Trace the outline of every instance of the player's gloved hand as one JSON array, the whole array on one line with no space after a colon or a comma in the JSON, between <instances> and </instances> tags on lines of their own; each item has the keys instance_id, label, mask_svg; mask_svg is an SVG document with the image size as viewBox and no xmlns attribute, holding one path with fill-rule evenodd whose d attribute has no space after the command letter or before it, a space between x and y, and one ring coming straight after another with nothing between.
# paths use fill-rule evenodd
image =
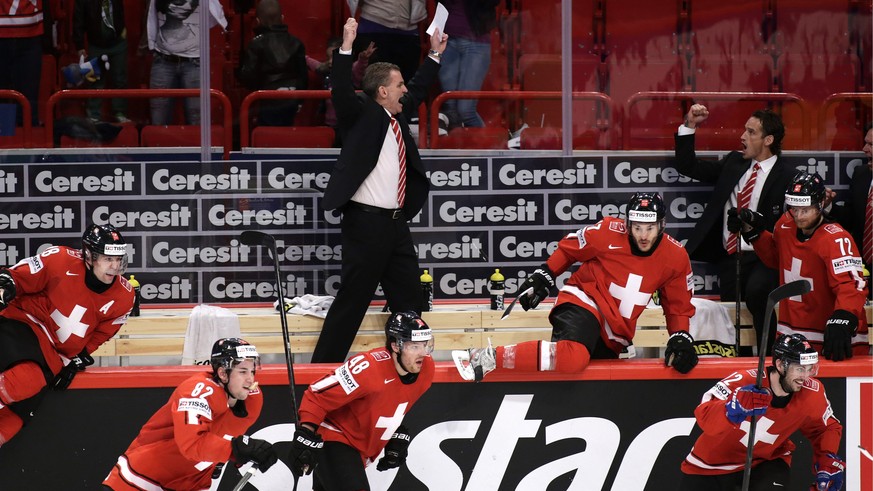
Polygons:
<instances>
[{"instance_id":1,"label":"player's gloved hand","mask_svg":"<svg viewBox=\"0 0 873 491\"><path fill-rule=\"evenodd\" d=\"M744 208L739 211L739 217L743 224L742 238L748 243L751 243L758 239L762 231L764 231L766 227L763 215L757 212L747 208Z\"/></svg>"},{"instance_id":2,"label":"player's gloved hand","mask_svg":"<svg viewBox=\"0 0 873 491\"><path fill-rule=\"evenodd\" d=\"M320 435L306 427L301 425L295 432L289 460L292 473L297 476L311 474L317 465L318 457L323 448L324 443Z\"/></svg>"},{"instance_id":3,"label":"player's gloved hand","mask_svg":"<svg viewBox=\"0 0 873 491\"><path fill-rule=\"evenodd\" d=\"M518 289L520 297L519 302L525 311L536 307L539 303L550 295L551 290L555 285L554 279L552 274L547 266L543 265L528 276ZM533 288L532 292L526 296L522 294L531 287Z\"/></svg>"},{"instance_id":4,"label":"player's gloved hand","mask_svg":"<svg viewBox=\"0 0 873 491\"><path fill-rule=\"evenodd\" d=\"M814 465L816 476L816 491L822 491L829 490L838 491L842 489L844 479L845 463L837 454L829 453L818 459Z\"/></svg>"},{"instance_id":5,"label":"player's gloved hand","mask_svg":"<svg viewBox=\"0 0 873 491\"><path fill-rule=\"evenodd\" d=\"M247 435L235 436L231 441L231 448L232 450L231 459L238 467L250 461L254 462L260 471L264 472L277 462L278 458L275 451L270 443L264 440L253 438Z\"/></svg>"},{"instance_id":6,"label":"player's gloved hand","mask_svg":"<svg viewBox=\"0 0 873 491\"><path fill-rule=\"evenodd\" d=\"M737 208L731 206L727 212L726 227L729 233L734 234L739 233L742 228L742 222L738 214Z\"/></svg>"},{"instance_id":7,"label":"player's gloved hand","mask_svg":"<svg viewBox=\"0 0 873 491\"><path fill-rule=\"evenodd\" d=\"M734 424L739 424L750 416L761 416L765 414L773 397L768 389L758 388L753 383L734 390L726 406L726 418Z\"/></svg>"},{"instance_id":8,"label":"player's gloved hand","mask_svg":"<svg viewBox=\"0 0 873 491\"><path fill-rule=\"evenodd\" d=\"M11 275L7 270L0 271L0 310L4 310L16 295L16 289L14 280Z\"/></svg>"},{"instance_id":9,"label":"player's gloved hand","mask_svg":"<svg viewBox=\"0 0 873 491\"><path fill-rule=\"evenodd\" d=\"M405 463L408 452L408 447L411 441L409 431L405 426L401 425L396 430L388 442L385 447L385 455L377 462L377 471L384 471L389 469L398 467Z\"/></svg>"},{"instance_id":10,"label":"player's gloved hand","mask_svg":"<svg viewBox=\"0 0 873 491\"><path fill-rule=\"evenodd\" d=\"M698 356L693 345L693 337L686 331L682 330L674 333L669 337L665 352L665 366L671 366L681 373L685 374L691 371L698 363Z\"/></svg>"},{"instance_id":11,"label":"player's gloved hand","mask_svg":"<svg viewBox=\"0 0 873 491\"><path fill-rule=\"evenodd\" d=\"M841 361L852 357L852 337L857 333L858 325L858 318L852 313L843 309L839 309L834 311L825 324L824 340L822 354L828 359L835 361Z\"/></svg>"},{"instance_id":12,"label":"player's gloved hand","mask_svg":"<svg viewBox=\"0 0 873 491\"><path fill-rule=\"evenodd\" d=\"M52 389L59 391L66 390L69 386L77 373L86 369L85 368L94 364L94 359L83 349L81 353L70 360L70 361L58 374L54 379L52 383Z\"/></svg>"}]
</instances>

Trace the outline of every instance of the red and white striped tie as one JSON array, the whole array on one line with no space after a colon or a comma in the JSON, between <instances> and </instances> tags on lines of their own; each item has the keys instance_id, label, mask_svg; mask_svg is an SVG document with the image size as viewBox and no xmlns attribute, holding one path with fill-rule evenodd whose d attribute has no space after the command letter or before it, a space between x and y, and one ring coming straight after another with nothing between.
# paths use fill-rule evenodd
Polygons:
<instances>
[{"instance_id":1,"label":"red and white striped tie","mask_svg":"<svg viewBox=\"0 0 873 491\"><path fill-rule=\"evenodd\" d=\"M753 167L753 170L747 182L738 195L737 200L737 210L750 207L752 193L754 189L757 177L757 174L760 169L760 165L756 162ZM726 250L729 255L736 253L738 247L736 234L730 234L727 239Z\"/></svg>"},{"instance_id":2,"label":"red and white striped tie","mask_svg":"<svg viewBox=\"0 0 873 491\"><path fill-rule=\"evenodd\" d=\"M406 181L406 149L399 124L396 119L392 117L391 120L391 126L398 146L399 168L399 175L397 201L399 209L403 207L405 201Z\"/></svg>"},{"instance_id":3,"label":"red and white striped tie","mask_svg":"<svg viewBox=\"0 0 873 491\"><path fill-rule=\"evenodd\" d=\"M863 242L863 259L866 264L873 264L873 185L868 192L865 210L865 216Z\"/></svg>"}]
</instances>

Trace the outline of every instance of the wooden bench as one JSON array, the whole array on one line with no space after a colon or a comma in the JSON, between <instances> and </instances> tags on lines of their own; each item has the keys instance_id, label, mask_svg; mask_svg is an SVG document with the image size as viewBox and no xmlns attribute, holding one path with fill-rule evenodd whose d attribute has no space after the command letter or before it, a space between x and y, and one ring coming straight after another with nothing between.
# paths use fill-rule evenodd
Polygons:
<instances>
[{"instance_id":1,"label":"wooden bench","mask_svg":"<svg viewBox=\"0 0 873 491\"><path fill-rule=\"evenodd\" d=\"M435 350L462 349L486 345L489 338L495 346L534 340L549 339L551 332L548 315L551 305L542 305L539 309L528 311L517 309L505 320L499 320L504 312L487 310L471 305L461 305L453 307L438 307L436 311L424 313L423 318L435 332ZM109 340L95 352L93 356L159 356L178 357L182 354L190 309L144 309L142 316L130 318L115 337ZM262 354L284 353L279 314L272 309L260 308L231 309L239 316L242 337L256 345ZM639 348L663 348L668 338L664 316L660 308L645 310L639 321L633 344ZM310 316L287 315L292 353L312 353L321 330L322 319ZM384 344L384 327L388 314L371 310L366 315L351 350L355 352L371 349ZM741 316L741 346L753 346L755 340L750 313L743 308ZM734 320L735 310L733 303L726 305L730 318Z\"/></svg>"}]
</instances>

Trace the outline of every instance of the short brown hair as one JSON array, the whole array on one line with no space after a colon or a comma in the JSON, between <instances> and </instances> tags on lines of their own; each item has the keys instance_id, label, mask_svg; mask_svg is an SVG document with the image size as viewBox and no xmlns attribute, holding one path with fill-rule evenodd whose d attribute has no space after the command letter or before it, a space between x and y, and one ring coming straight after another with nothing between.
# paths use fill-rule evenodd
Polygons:
<instances>
[{"instance_id":1,"label":"short brown hair","mask_svg":"<svg viewBox=\"0 0 873 491\"><path fill-rule=\"evenodd\" d=\"M391 71L400 71L399 67L395 64L386 62L378 62L369 65L366 69L362 81L362 88L363 92L372 98L376 99L378 88L382 86L386 86L390 84Z\"/></svg>"}]
</instances>

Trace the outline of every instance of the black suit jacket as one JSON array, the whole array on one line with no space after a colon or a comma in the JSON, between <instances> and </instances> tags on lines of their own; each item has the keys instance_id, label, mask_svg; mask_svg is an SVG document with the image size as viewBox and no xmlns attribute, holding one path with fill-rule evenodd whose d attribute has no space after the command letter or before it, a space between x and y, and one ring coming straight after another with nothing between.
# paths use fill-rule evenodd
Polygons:
<instances>
[{"instance_id":1,"label":"black suit jacket","mask_svg":"<svg viewBox=\"0 0 873 491\"><path fill-rule=\"evenodd\" d=\"M353 55L342 55L337 52L333 58L331 77L332 83L332 99L336 113L342 144L342 148L324 195L322 207L328 210L344 208L362 183L375 167L390 123L390 117L384 108L367 95L355 93L351 79ZM408 91L401 99L402 111L395 116L400 126L406 147L407 177L406 198L403 209L408 220L418 214L427 199L429 184L415 141L409 130L408 119L415 114L421 102L425 100L429 86L435 79L440 67L434 60L427 58L407 85Z\"/></svg>"},{"instance_id":2,"label":"black suit jacket","mask_svg":"<svg viewBox=\"0 0 873 491\"><path fill-rule=\"evenodd\" d=\"M865 223L866 201L873 174L869 166L865 163L855 168L849 186L849 195L843 205L834 205L829 215L831 219L837 222L845 229L851 233L858 248L863 248L863 232Z\"/></svg>"},{"instance_id":3,"label":"black suit jacket","mask_svg":"<svg viewBox=\"0 0 873 491\"><path fill-rule=\"evenodd\" d=\"M722 233L724 225L723 210L739 180L752 164L751 160L744 159L741 153L733 151L719 161L697 159L694 147L695 135L680 136L676 135L675 140L676 167L684 175L705 183L712 183L714 187L702 216L696 224L685 246L691 259L709 262L717 262L727 257L722 240ZM788 185L794 175L793 170L779 158L767 176L756 210L764 216L767 229L772 231L776 222L783 213L784 195Z\"/></svg>"}]
</instances>

